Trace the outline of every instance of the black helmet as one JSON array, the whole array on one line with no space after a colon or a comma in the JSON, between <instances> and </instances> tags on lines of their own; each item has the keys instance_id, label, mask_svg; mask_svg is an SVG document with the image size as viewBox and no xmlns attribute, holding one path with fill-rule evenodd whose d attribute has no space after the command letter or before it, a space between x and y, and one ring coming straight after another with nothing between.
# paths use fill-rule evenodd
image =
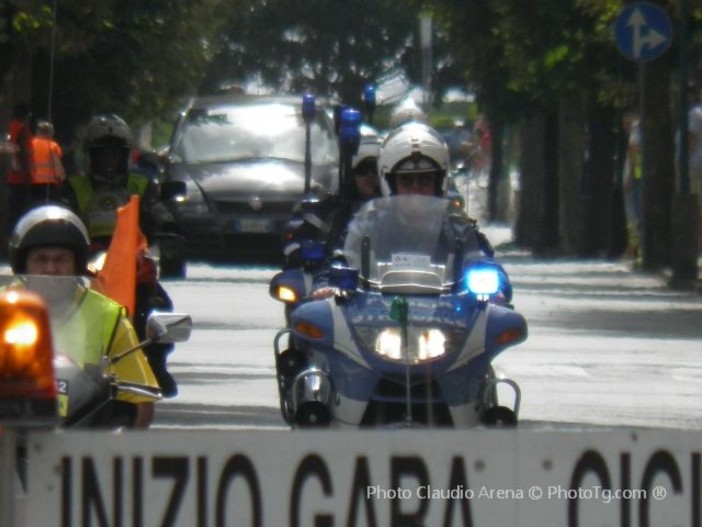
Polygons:
<instances>
[{"instance_id":1,"label":"black helmet","mask_svg":"<svg viewBox=\"0 0 702 527\"><path fill-rule=\"evenodd\" d=\"M130 149L133 145L133 137L130 129L126 122L118 116L113 114L95 115L88 124L85 130L84 143L87 149L99 146L106 143L112 143L122 145Z\"/></svg>"},{"instance_id":2,"label":"black helmet","mask_svg":"<svg viewBox=\"0 0 702 527\"><path fill-rule=\"evenodd\" d=\"M86 228L80 218L67 208L56 205L46 205L32 209L19 219L13 230L9 244L9 260L14 273L26 273L26 260L27 252L32 248L44 246L59 246L68 248L73 250L76 262L76 272L81 275L86 269L89 240Z\"/></svg>"},{"instance_id":3,"label":"black helmet","mask_svg":"<svg viewBox=\"0 0 702 527\"><path fill-rule=\"evenodd\" d=\"M132 133L126 122L115 114L105 114L92 117L85 130L84 141L84 147L90 163L88 174L94 182L100 185L121 186L125 184L131 150L134 144ZM117 151L119 161L117 166L113 168L113 173L100 173L100 159L107 154L108 149Z\"/></svg>"}]
</instances>

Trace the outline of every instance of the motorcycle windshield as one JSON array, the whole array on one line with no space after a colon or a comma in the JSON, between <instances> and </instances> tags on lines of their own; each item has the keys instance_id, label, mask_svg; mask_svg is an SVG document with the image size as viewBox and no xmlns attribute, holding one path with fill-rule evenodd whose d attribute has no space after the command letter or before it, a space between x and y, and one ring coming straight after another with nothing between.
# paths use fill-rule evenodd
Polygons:
<instances>
[{"instance_id":1,"label":"motorcycle windshield","mask_svg":"<svg viewBox=\"0 0 702 527\"><path fill-rule=\"evenodd\" d=\"M405 294L439 294L449 290L454 280L454 261L461 258L455 238L451 233L450 203L447 199L418 195L410 195L375 199L366 204L357 212L349 226L349 230L345 240L344 253L348 265L359 270L361 280L367 285L384 293Z\"/></svg>"}]
</instances>

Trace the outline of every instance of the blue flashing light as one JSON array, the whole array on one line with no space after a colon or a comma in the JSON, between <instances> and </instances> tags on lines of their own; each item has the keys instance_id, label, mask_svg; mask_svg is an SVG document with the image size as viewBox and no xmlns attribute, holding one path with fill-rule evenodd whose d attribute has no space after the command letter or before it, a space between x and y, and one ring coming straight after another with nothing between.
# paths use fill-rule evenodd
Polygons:
<instances>
[{"instance_id":1,"label":"blue flashing light","mask_svg":"<svg viewBox=\"0 0 702 527\"><path fill-rule=\"evenodd\" d=\"M498 269L494 267L471 267L466 272L466 280L468 291L480 297L497 294L500 286L500 281Z\"/></svg>"},{"instance_id":2,"label":"blue flashing light","mask_svg":"<svg viewBox=\"0 0 702 527\"><path fill-rule=\"evenodd\" d=\"M343 110L341 117L341 124L339 136L341 144L346 147L350 147L351 154L356 155L360 141L360 135L361 115L359 111L353 108L348 108L348 107Z\"/></svg>"},{"instance_id":3,"label":"blue flashing light","mask_svg":"<svg viewBox=\"0 0 702 527\"><path fill-rule=\"evenodd\" d=\"M364 102L369 106L374 107L376 103L376 87L372 84L367 84L364 89L363 98Z\"/></svg>"},{"instance_id":4,"label":"blue flashing light","mask_svg":"<svg viewBox=\"0 0 702 527\"><path fill-rule=\"evenodd\" d=\"M342 290L350 291L354 291L358 288L359 278L359 270L346 267L338 267L332 266L329 270L329 278L328 282L331 287L335 287Z\"/></svg>"},{"instance_id":5,"label":"blue flashing light","mask_svg":"<svg viewBox=\"0 0 702 527\"><path fill-rule=\"evenodd\" d=\"M311 262L315 262L322 261L325 257L325 246L324 242L319 241L315 240L301 240L301 250L302 258L306 261Z\"/></svg>"},{"instance_id":6,"label":"blue flashing light","mask_svg":"<svg viewBox=\"0 0 702 527\"><path fill-rule=\"evenodd\" d=\"M303 94L302 112L303 118L306 122L310 122L314 119L316 108L316 103L314 95L310 94Z\"/></svg>"}]
</instances>

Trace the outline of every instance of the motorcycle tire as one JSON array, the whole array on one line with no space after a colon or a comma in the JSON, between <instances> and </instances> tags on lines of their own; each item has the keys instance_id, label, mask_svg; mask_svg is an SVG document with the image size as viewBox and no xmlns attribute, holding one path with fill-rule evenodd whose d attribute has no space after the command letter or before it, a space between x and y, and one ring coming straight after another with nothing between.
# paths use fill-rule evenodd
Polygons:
<instances>
[{"instance_id":1,"label":"motorcycle tire","mask_svg":"<svg viewBox=\"0 0 702 527\"><path fill-rule=\"evenodd\" d=\"M517 426L517 417L511 409L503 406L495 406L486 410L482 417L482 422L486 425L491 427L502 428L514 427Z\"/></svg>"}]
</instances>

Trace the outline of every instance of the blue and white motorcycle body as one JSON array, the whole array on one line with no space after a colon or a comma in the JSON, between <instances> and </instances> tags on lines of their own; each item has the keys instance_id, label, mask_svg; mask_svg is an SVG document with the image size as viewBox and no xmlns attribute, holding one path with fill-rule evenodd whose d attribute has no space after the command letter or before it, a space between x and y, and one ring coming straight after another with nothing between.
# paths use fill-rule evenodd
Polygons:
<instances>
[{"instance_id":1,"label":"blue and white motorcycle body","mask_svg":"<svg viewBox=\"0 0 702 527\"><path fill-rule=\"evenodd\" d=\"M296 358L293 368L278 372L282 414L292 426L381 426L399 424L464 427L482 424L516 424L520 393L516 382L495 377L491 362L500 352L526 339L527 322L500 295L509 282L500 265L480 253L475 237L455 225L457 218L447 199L420 196L398 196L373 201L361 208L350 225L344 249L347 268L331 268L328 282L338 290L332 298L301 303L290 312L289 326L278 333L275 342L276 358L292 353ZM506 383L514 392L512 409L497 402L497 384ZM281 351L281 341L288 335L289 350Z\"/></svg>"}]
</instances>

